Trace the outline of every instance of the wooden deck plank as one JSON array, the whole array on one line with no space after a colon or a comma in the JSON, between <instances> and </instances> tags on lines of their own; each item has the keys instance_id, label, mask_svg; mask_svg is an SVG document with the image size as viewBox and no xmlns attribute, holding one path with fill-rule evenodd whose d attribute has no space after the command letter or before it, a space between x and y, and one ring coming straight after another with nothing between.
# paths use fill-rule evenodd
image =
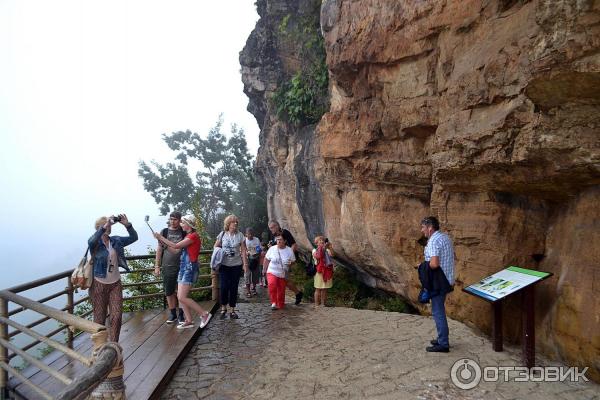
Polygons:
<instances>
[{"instance_id":1,"label":"wooden deck plank","mask_svg":"<svg viewBox=\"0 0 600 400\"><path fill-rule=\"evenodd\" d=\"M179 365L201 332L197 325L194 329L182 330L177 330L175 325L167 325L165 322L167 314L166 310L157 309L131 313L125 318L119 343L123 349L125 372L124 378L127 389L127 399L145 399L157 397L168 382ZM55 352L43 360L49 362L53 368L70 377L74 377L85 369L83 365L63 355L57 357ZM57 394L65 385L50 377L45 372L28 369L30 379L52 394ZM77 351L83 354L90 355L92 345L89 335L81 335L77 344ZM24 398L34 399L37 395L24 384L11 380L17 393ZM216 305L213 301L201 303L204 308L214 311Z\"/></svg>"},{"instance_id":2,"label":"wooden deck plank","mask_svg":"<svg viewBox=\"0 0 600 400\"><path fill-rule=\"evenodd\" d=\"M125 313L123 319L124 322L123 327L126 329L121 337L121 341L125 340L129 334L128 329L132 332L142 329L146 322L155 316L160 310L148 310L136 313ZM52 368L70 377L74 377L77 373L85 368L82 364L73 360L59 352L54 352L51 354L56 354L61 355L50 364ZM92 343L88 334L84 334L80 336L81 341L76 350L81 354L87 356L91 356L92 347ZM29 379L34 383L40 385L44 385L49 378L52 382L54 379L44 372L36 369L37 373ZM21 382L17 385L23 385Z\"/></svg>"},{"instance_id":3,"label":"wooden deck plank","mask_svg":"<svg viewBox=\"0 0 600 400\"><path fill-rule=\"evenodd\" d=\"M121 344L127 343L130 336L143 331L147 323L164 311L156 308L155 310L146 310L134 313L130 313L124 314L124 322L120 339ZM80 363L71 359L59 352L52 353L62 355L51 363L52 368L71 378L75 376L86 368ZM57 393L65 386L46 373L38 370L30 379L33 383L42 387L47 391L51 393ZM91 355L92 347L92 343L89 334L83 334L82 342L77 349L79 353L87 356ZM36 398L35 393L26 385L19 382L15 389L20 395L26 398Z\"/></svg>"},{"instance_id":4,"label":"wooden deck plank","mask_svg":"<svg viewBox=\"0 0 600 400\"><path fill-rule=\"evenodd\" d=\"M161 315L165 312L159 309L145 310L137 313L128 323L123 325L119 343L130 351L137 348L147 335L148 328L152 329L157 323L152 324L153 321L160 321L158 324L165 322ZM66 360L65 366L59 371L70 377L74 377L88 368L79 363L70 360ZM50 393L58 393L65 386L53 378L48 376L46 380L42 383L43 387ZM91 340L88 335L88 349L82 348L83 353L90 356L93 348ZM124 352L123 354L126 358L129 353Z\"/></svg>"},{"instance_id":5,"label":"wooden deck plank","mask_svg":"<svg viewBox=\"0 0 600 400\"><path fill-rule=\"evenodd\" d=\"M158 397L163 388L170 380L173 374L202 331L197 325L194 329L179 331L174 327L166 327L176 331L166 335L159 331L151 338L137 351L135 361L130 359L125 364L125 370L130 372L125 374L126 394L127 399L134 400L143 400ZM202 307L214 313L215 302L201 302Z\"/></svg>"},{"instance_id":6,"label":"wooden deck plank","mask_svg":"<svg viewBox=\"0 0 600 400\"><path fill-rule=\"evenodd\" d=\"M80 350L81 347L89 344L89 335L85 334L79 334L74 340L73 345L73 349L83 354ZM55 351L44 357L41 361L45 363L46 365L50 365L54 367L54 363L58 361L59 359L64 358L63 354ZM30 365L21 372L25 377L30 378L34 375L40 372L38 368L32 365ZM123 325L125 325L128 321L137 316L140 316L136 313L123 313ZM19 385L18 380L11 378L10 386Z\"/></svg>"}]
</instances>

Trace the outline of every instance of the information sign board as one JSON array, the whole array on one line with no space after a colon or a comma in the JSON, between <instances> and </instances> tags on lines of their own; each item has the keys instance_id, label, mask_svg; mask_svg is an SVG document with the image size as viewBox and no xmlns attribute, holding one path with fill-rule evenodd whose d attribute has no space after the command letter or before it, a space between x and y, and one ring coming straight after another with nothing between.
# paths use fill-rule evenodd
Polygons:
<instances>
[{"instance_id":1,"label":"information sign board","mask_svg":"<svg viewBox=\"0 0 600 400\"><path fill-rule=\"evenodd\" d=\"M485 278L476 283L464 288L463 290L492 302L502 299L511 294L522 289L527 286L544 279L552 275L551 273L527 269L515 266L511 266Z\"/></svg>"}]
</instances>

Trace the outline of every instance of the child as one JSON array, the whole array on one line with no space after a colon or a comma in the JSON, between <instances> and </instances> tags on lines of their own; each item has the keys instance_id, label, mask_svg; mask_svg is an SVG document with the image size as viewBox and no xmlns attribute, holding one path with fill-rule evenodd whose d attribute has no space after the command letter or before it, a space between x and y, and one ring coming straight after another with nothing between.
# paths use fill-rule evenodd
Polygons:
<instances>
[{"instance_id":1,"label":"child","mask_svg":"<svg viewBox=\"0 0 600 400\"><path fill-rule=\"evenodd\" d=\"M332 288L333 268L333 264L331 258L334 254L331 244L328 239L322 236L317 236L315 239L316 249L313 249L312 254L314 262L316 266L317 272L314 277L315 297L315 307L321 306L325 306L327 295L327 289Z\"/></svg>"}]
</instances>

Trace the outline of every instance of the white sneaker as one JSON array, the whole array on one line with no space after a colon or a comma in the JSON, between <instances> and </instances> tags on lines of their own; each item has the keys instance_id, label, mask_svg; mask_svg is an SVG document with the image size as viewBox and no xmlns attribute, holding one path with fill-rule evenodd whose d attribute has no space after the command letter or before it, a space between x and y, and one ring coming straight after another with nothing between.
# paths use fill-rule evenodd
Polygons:
<instances>
[{"instance_id":1,"label":"white sneaker","mask_svg":"<svg viewBox=\"0 0 600 400\"><path fill-rule=\"evenodd\" d=\"M177 328L181 330L186 329L194 328L194 323L192 322L185 322L183 323L178 325Z\"/></svg>"},{"instance_id":2,"label":"white sneaker","mask_svg":"<svg viewBox=\"0 0 600 400\"><path fill-rule=\"evenodd\" d=\"M212 314L211 313L207 313L206 316L201 317L200 328L204 328L208 323L210 320L212 316Z\"/></svg>"},{"instance_id":3,"label":"white sneaker","mask_svg":"<svg viewBox=\"0 0 600 400\"><path fill-rule=\"evenodd\" d=\"M277 307L275 303L272 303L271 306L271 310L277 310Z\"/></svg>"}]
</instances>

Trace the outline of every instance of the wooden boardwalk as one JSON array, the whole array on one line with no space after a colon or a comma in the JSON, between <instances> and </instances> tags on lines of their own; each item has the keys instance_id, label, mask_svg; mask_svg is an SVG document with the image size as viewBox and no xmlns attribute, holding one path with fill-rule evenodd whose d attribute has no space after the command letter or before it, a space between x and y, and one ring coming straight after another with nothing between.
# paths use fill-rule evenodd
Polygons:
<instances>
[{"instance_id":1,"label":"wooden boardwalk","mask_svg":"<svg viewBox=\"0 0 600 400\"><path fill-rule=\"evenodd\" d=\"M168 383L178 366L194 344L201 331L197 324L193 329L177 330L175 325L169 325L165 323L168 314L166 310L155 309L124 314L119 343L123 349L125 371L124 376L127 400L141 400L158 398L162 390ZM68 377L74 377L85 369L84 365L70 359L58 352L54 352L43 359L44 362ZM64 385L35 367L28 367L23 372L25 376L51 394L55 395L63 389ZM26 385L13 378L8 385L20 396L26 399L35 399L39 397ZM77 338L74 343L74 349L83 354L91 354L92 344L88 335L84 334ZM203 308L214 311L215 301L201 302Z\"/></svg>"}]
</instances>

